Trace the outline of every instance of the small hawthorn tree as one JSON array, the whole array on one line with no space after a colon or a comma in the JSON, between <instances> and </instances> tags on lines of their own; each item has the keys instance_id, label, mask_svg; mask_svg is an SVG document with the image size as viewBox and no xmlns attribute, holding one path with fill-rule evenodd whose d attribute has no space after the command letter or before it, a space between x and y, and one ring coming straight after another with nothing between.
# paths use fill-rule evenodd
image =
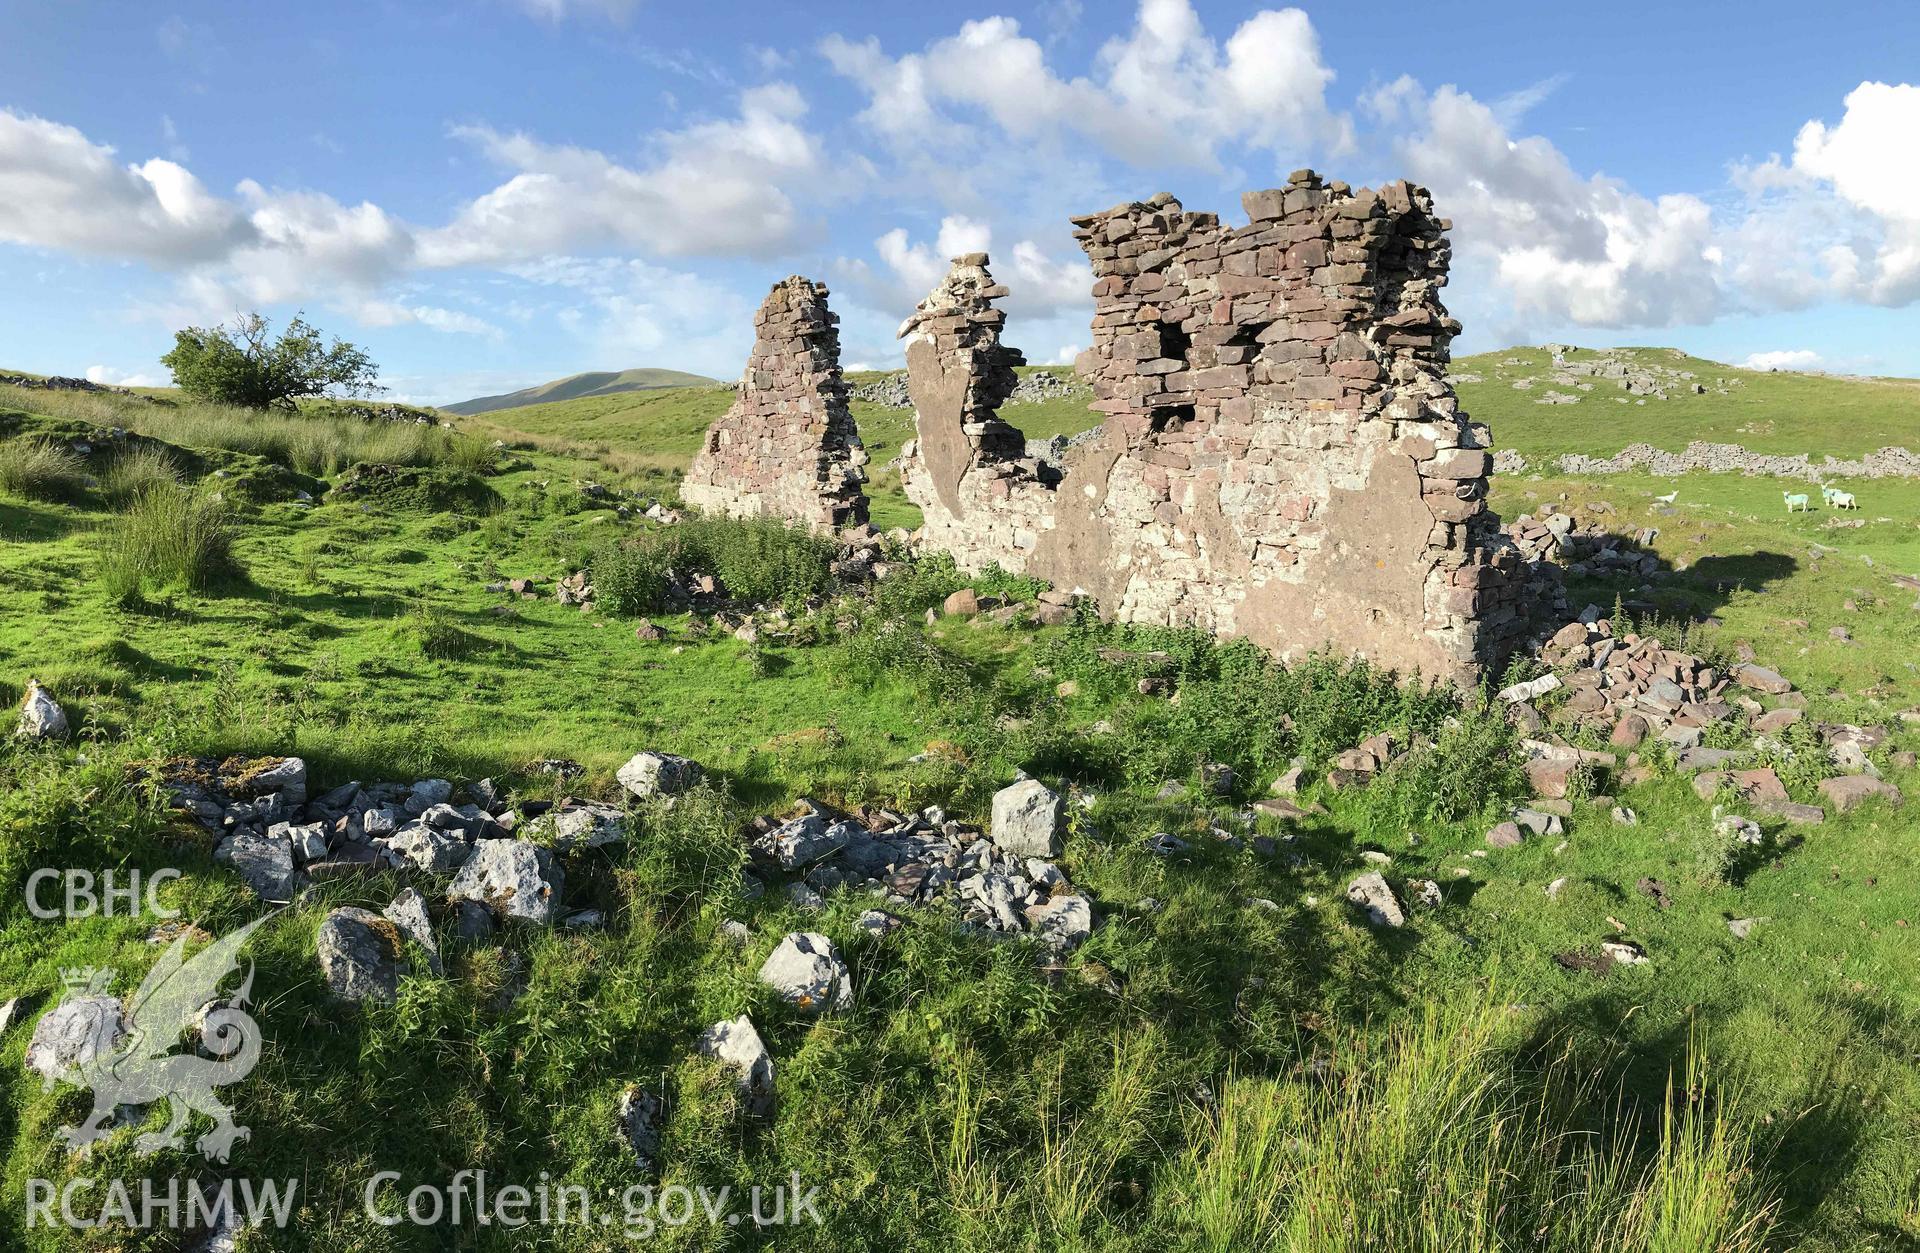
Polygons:
<instances>
[{"instance_id":1,"label":"small hawthorn tree","mask_svg":"<svg viewBox=\"0 0 1920 1253\"><path fill-rule=\"evenodd\" d=\"M172 373L176 385L189 394L207 400L258 409L278 408L293 409L298 399L333 394L364 395L378 392L378 368L364 349L337 338L325 345L319 331L297 315L276 339L270 337L270 323L258 313L246 313L225 324L207 328L191 327L178 331L174 348L160 360Z\"/></svg>"}]
</instances>

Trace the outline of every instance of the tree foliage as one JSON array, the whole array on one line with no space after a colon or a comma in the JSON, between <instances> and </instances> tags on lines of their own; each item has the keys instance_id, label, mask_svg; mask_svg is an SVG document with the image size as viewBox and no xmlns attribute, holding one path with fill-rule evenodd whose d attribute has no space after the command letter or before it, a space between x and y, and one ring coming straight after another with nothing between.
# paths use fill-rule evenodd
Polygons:
<instances>
[{"instance_id":1,"label":"tree foliage","mask_svg":"<svg viewBox=\"0 0 1920 1253\"><path fill-rule=\"evenodd\" d=\"M171 370L176 385L188 394L211 401L259 409L294 408L297 399L331 394L366 395L381 390L377 385L378 368L363 348L337 338L324 345L321 332L297 315L277 338L271 338L269 322L257 312L239 316L231 324L178 330L175 345L160 361Z\"/></svg>"}]
</instances>

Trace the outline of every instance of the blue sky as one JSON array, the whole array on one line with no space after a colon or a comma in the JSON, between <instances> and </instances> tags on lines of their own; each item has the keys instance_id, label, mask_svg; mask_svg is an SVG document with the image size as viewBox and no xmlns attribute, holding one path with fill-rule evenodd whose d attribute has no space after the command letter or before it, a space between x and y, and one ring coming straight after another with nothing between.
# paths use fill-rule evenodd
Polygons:
<instances>
[{"instance_id":1,"label":"blue sky","mask_svg":"<svg viewBox=\"0 0 1920 1253\"><path fill-rule=\"evenodd\" d=\"M1531 341L1676 344L1712 357L1920 376L1920 86L1920 5L1610 5L1603 11L1519 3L1445 6L1058 0L967 7L590 0L478 0L472 4L0 4L0 367L159 383L172 329L257 307L279 321L296 312L371 349L396 396L444 402L586 370L650 365L735 377L751 340L751 310L773 281L797 271L831 283L848 365L897 365L896 326L956 252L986 247L1013 294L1008 337L1035 361L1067 359L1087 341L1088 283L1066 216L1165 191L1239 221L1238 195L1307 165L1355 184L1411 176L1456 223L1450 306L1466 324L1461 353Z\"/></svg>"}]
</instances>

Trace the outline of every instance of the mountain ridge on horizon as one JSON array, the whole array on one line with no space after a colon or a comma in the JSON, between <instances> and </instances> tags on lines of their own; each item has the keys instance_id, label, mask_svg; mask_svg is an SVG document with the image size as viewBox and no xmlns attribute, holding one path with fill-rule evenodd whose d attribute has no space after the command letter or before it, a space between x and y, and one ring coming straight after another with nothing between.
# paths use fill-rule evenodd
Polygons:
<instances>
[{"instance_id":1,"label":"mountain ridge on horizon","mask_svg":"<svg viewBox=\"0 0 1920 1253\"><path fill-rule=\"evenodd\" d=\"M721 380L687 372L656 368L635 368L619 371L592 371L579 373L514 391L437 406L440 410L462 416L471 416L550 402L630 392L686 387L720 385Z\"/></svg>"}]
</instances>

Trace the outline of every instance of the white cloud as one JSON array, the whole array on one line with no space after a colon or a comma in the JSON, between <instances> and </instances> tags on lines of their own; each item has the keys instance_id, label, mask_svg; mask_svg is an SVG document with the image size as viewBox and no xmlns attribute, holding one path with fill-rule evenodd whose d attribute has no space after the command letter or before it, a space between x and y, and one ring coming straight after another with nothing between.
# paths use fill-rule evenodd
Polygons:
<instances>
[{"instance_id":1,"label":"white cloud","mask_svg":"<svg viewBox=\"0 0 1920 1253\"><path fill-rule=\"evenodd\" d=\"M219 257L252 239L252 229L233 204L209 193L189 171L175 162L156 158L139 165L120 164L111 148L95 144L74 127L0 109L0 242L53 248L85 255L140 259L171 266Z\"/></svg>"},{"instance_id":2,"label":"white cloud","mask_svg":"<svg viewBox=\"0 0 1920 1253\"><path fill-rule=\"evenodd\" d=\"M427 266L499 264L560 252L606 246L625 247L653 255L724 254L768 255L792 244L802 230L801 216L783 186L812 176L820 164L816 141L798 122L807 106L797 90L782 82L745 90L737 118L702 123L658 137L659 161L633 168L591 149L546 144L523 133L504 134L485 126L462 126L453 133L477 145L490 159L516 172L504 183L467 204L448 225L420 235L420 260Z\"/></svg>"},{"instance_id":3,"label":"white cloud","mask_svg":"<svg viewBox=\"0 0 1920 1253\"><path fill-rule=\"evenodd\" d=\"M976 252L992 253L993 228L983 221L957 214L944 217L934 241L914 243L905 227L894 228L876 239L874 246L882 268L877 270L860 259L841 258L835 265L836 274L851 286L857 299L880 314L898 319L903 318L943 279L954 256ZM1092 271L1080 257L1065 262L1050 257L1035 241L1022 239L1012 246L1011 252L990 262L996 277L1011 293L999 303L1015 318L1046 318L1066 310L1091 312Z\"/></svg>"},{"instance_id":4,"label":"white cloud","mask_svg":"<svg viewBox=\"0 0 1920 1253\"><path fill-rule=\"evenodd\" d=\"M994 17L964 23L957 34L935 41L922 52L889 58L875 38L856 43L832 34L820 47L833 69L858 84L869 96L861 123L900 148L915 151L968 139L982 121L1017 143L1049 145L1070 136L1085 140L1130 163L1218 168L1220 146L1232 142L1276 153L1314 143L1342 151L1351 139L1348 121L1328 110L1324 91L1335 75L1324 63L1311 20L1300 9L1264 10L1240 25L1223 46L1208 34L1188 0L1141 0L1132 31L1105 44L1096 56L1097 77L1062 77L1049 66L1044 45L1023 35L1014 18Z\"/></svg>"},{"instance_id":5,"label":"white cloud","mask_svg":"<svg viewBox=\"0 0 1920 1253\"><path fill-rule=\"evenodd\" d=\"M171 379L151 374L136 372L128 373L102 365L92 365L85 370L85 377L88 381L105 386L126 387L162 387L171 385Z\"/></svg>"},{"instance_id":6,"label":"white cloud","mask_svg":"<svg viewBox=\"0 0 1920 1253\"><path fill-rule=\"evenodd\" d=\"M509 272L528 282L560 292L580 302L553 315L583 339L592 368L660 367L685 370L721 378L736 377L746 360L753 336L752 317L757 301L689 272L672 270L642 261L558 256L512 266Z\"/></svg>"},{"instance_id":7,"label":"white cloud","mask_svg":"<svg viewBox=\"0 0 1920 1253\"><path fill-rule=\"evenodd\" d=\"M1712 257L1712 215L1706 202L1692 195L1642 196L1618 180L1601 175L1582 177L1554 145L1542 137L1512 139L1493 108L1448 85L1428 95L1405 77L1369 95L1366 107L1385 123L1413 125L1414 133L1396 143L1396 152L1409 176L1433 190L1438 212L1454 220L1456 247L1486 263L1519 315L1586 326L1661 326L1709 320L1722 304L1716 262Z\"/></svg>"},{"instance_id":8,"label":"white cloud","mask_svg":"<svg viewBox=\"0 0 1920 1253\"><path fill-rule=\"evenodd\" d=\"M1831 126L1820 120L1807 121L1796 137L1790 164L1775 159L1736 171L1738 180L1758 202L1755 213L1801 233L1816 246L1819 265L1802 265L1798 289L1810 297L1848 298L1898 306L1920 299L1920 166L1912 158L1913 136L1920 133L1920 85L1863 82L1846 96L1841 121Z\"/></svg>"},{"instance_id":9,"label":"white cloud","mask_svg":"<svg viewBox=\"0 0 1920 1253\"><path fill-rule=\"evenodd\" d=\"M1740 368L1762 371L1772 370L1799 371L1815 370L1823 368L1825 364L1824 358L1816 351L1804 349L1755 352L1739 363Z\"/></svg>"},{"instance_id":10,"label":"white cloud","mask_svg":"<svg viewBox=\"0 0 1920 1253\"><path fill-rule=\"evenodd\" d=\"M624 23L638 5L638 0L517 0L520 7L531 15L556 24L572 16L587 14Z\"/></svg>"}]
</instances>

